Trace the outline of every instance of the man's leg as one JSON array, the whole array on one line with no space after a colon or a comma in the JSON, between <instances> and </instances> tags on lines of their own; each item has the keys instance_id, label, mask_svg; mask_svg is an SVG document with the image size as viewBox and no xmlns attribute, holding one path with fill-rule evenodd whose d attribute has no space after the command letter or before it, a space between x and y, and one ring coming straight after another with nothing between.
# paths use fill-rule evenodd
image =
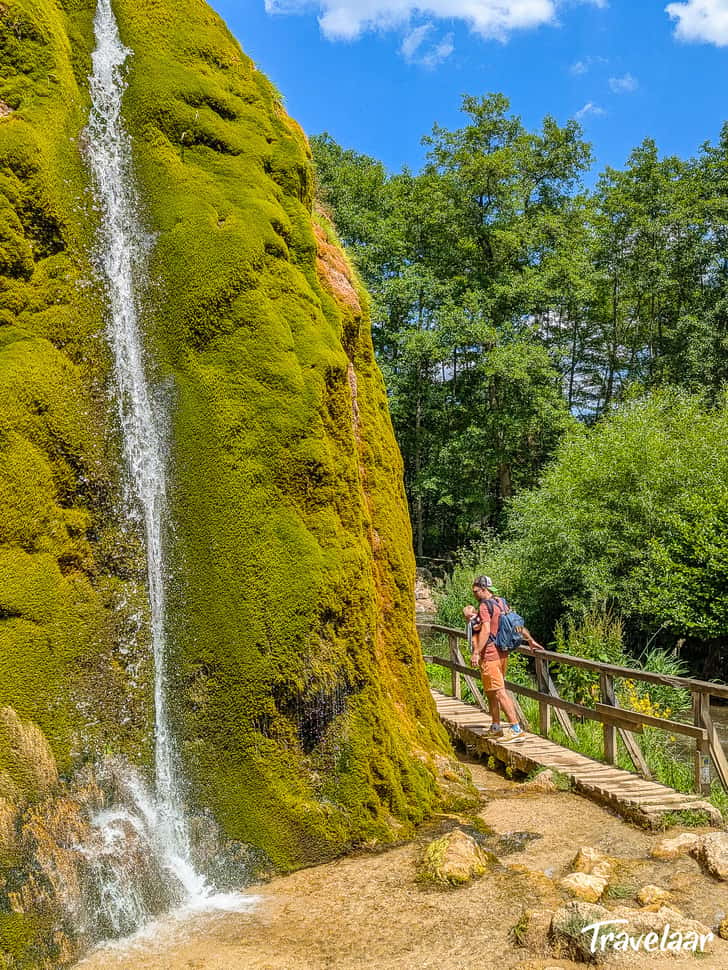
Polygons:
<instances>
[{"instance_id":1,"label":"man's leg","mask_svg":"<svg viewBox=\"0 0 728 970\"><path fill-rule=\"evenodd\" d=\"M498 724L500 721L500 707L498 697L498 692L490 690L485 692L486 694L491 720L493 724Z\"/></svg>"},{"instance_id":2,"label":"man's leg","mask_svg":"<svg viewBox=\"0 0 728 970\"><path fill-rule=\"evenodd\" d=\"M496 702L503 710L507 718L510 725L518 724L518 718L512 698L505 687L497 692Z\"/></svg>"},{"instance_id":3,"label":"man's leg","mask_svg":"<svg viewBox=\"0 0 728 970\"><path fill-rule=\"evenodd\" d=\"M500 715L499 692L502 682L502 678L500 674L500 666L498 661L483 661L481 664L481 675L484 691L487 697L489 710L491 718L491 730L494 734L500 730Z\"/></svg>"},{"instance_id":4,"label":"man's leg","mask_svg":"<svg viewBox=\"0 0 728 970\"><path fill-rule=\"evenodd\" d=\"M503 708L509 723L504 733L503 742L505 743L523 740L524 734L519 723L515 705L505 686L505 681L508 663L508 654L506 653L500 657L500 668L502 675L502 688L498 693L498 699L499 705Z\"/></svg>"}]
</instances>

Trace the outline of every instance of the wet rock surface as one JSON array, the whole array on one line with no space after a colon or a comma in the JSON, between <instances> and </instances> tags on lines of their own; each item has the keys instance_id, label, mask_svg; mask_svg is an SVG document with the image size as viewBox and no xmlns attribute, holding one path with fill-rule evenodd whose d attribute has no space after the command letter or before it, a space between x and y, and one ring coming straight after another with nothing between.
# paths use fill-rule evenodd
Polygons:
<instances>
[{"instance_id":1,"label":"wet rock surface","mask_svg":"<svg viewBox=\"0 0 728 970\"><path fill-rule=\"evenodd\" d=\"M615 914L647 932L655 913L641 914L637 895L641 887L660 884L674 893L668 909L686 930L689 920L715 931L728 911L728 886L703 873L695 859L686 855L666 861L650 857L652 846L679 833L657 835L634 827L569 791L524 798L521 786L471 760L466 764L483 799L476 815L446 814L421 828L415 841L375 853L368 852L273 880L252 889L262 897L257 909L249 914L210 916L156 929L156 940L137 943L133 952L102 951L82 963L83 970L292 970L361 970L372 966L380 970L568 970L584 966L582 954L578 963L567 947L555 949L550 927L555 914L574 903L558 885L580 857L595 869L605 857L614 867L605 893L593 912ZM417 880L426 845L457 829L487 852L524 832L529 835L514 850L497 856L484 875L441 893ZM604 963L644 970L691 970L701 966L716 970L728 965L722 940L703 960L666 954L606 955Z\"/></svg>"}]
</instances>

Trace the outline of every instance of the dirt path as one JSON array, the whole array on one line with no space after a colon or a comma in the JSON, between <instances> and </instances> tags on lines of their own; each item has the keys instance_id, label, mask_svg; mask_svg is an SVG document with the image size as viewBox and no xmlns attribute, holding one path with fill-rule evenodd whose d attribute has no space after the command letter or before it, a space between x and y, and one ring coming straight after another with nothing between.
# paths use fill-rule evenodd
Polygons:
<instances>
[{"instance_id":1,"label":"dirt path","mask_svg":"<svg viewBox=\"0 0 728 970\"><path fill-rule=\"evenodd\" d=\"M667 863L648 860L649 847L662 836L642 832L579 796L567 792L531 794L479 764L471 764L472 776L487 800L479 816L499 834L527 831L541 835L522 846L517 838L502 842L501 868L469 886L446 893L422 888L415 880L416 866L424 844L440 832L432 826L422 831L417 841L376 855L353 856L277 879L252 889L261 899L252 912L207 915L159 924L152 939L142 939L125 949L104 948L78 964L78 970L377 970L498 970L574 967L567 961L535 958L509 941L509 931L526 908L556 909L567 898L553 881L565 873L580 845L591 845L626 861L619 868L616 884L619 903L627 903L637 887L653 882L672 890L678 910L711 926L728 910L728 887L705 877L690 857ZM658 970L700 966L714 970L710 957L687 961L642 954L632 966Z\"/></svg>"}]
</instances>

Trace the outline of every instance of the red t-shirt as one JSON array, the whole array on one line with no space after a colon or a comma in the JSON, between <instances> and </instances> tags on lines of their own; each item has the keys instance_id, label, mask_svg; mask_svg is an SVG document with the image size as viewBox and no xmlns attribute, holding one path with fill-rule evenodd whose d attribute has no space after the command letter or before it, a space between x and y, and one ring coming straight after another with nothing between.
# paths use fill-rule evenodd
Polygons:
<instances>
[{"instance_id":1,"label":"red t-shirt","mask_svg":"<svg viewBox=\"0 0 728 970\"><path fill-rule=\"evenodd\" d=\"M495 640L498 630L500 617L502 613L498 600L494 596L490 601L492 608L492 616L485 601L481 601L479 605L479 614L481 621L480 643L485 644L481 655L486 661L500 659L504 654L495 646Z\"/></svg>"}]
</instances>

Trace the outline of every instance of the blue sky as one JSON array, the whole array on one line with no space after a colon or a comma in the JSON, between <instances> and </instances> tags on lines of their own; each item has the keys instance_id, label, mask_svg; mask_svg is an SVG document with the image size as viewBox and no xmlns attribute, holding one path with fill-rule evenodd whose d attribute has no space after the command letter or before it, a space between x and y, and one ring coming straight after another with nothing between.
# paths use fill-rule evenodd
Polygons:
<instances>
[{"instance_id":1,"label":"blue sky","mask_svg":"<svg viewBox=\"0 0 728 970\"><path fill-rule=\"evenodd\" d=\"M424 158L420 138L437 122L449 128L461 125L460 95L503 91L528 126L537 126L544 114L551 113L561 122L577 116L594 147L597 167L622 166L631 148L648 135L655 138L662 153L693 154L704 140L716 140L722 122L728 119L728 0L685 0L679 3L626 0L212 0L245 50L281 90L288 109L310 135L326 130L341 144L381 159L393 171L405 164L417 169Z\"/></svg>"}]
</instances>

